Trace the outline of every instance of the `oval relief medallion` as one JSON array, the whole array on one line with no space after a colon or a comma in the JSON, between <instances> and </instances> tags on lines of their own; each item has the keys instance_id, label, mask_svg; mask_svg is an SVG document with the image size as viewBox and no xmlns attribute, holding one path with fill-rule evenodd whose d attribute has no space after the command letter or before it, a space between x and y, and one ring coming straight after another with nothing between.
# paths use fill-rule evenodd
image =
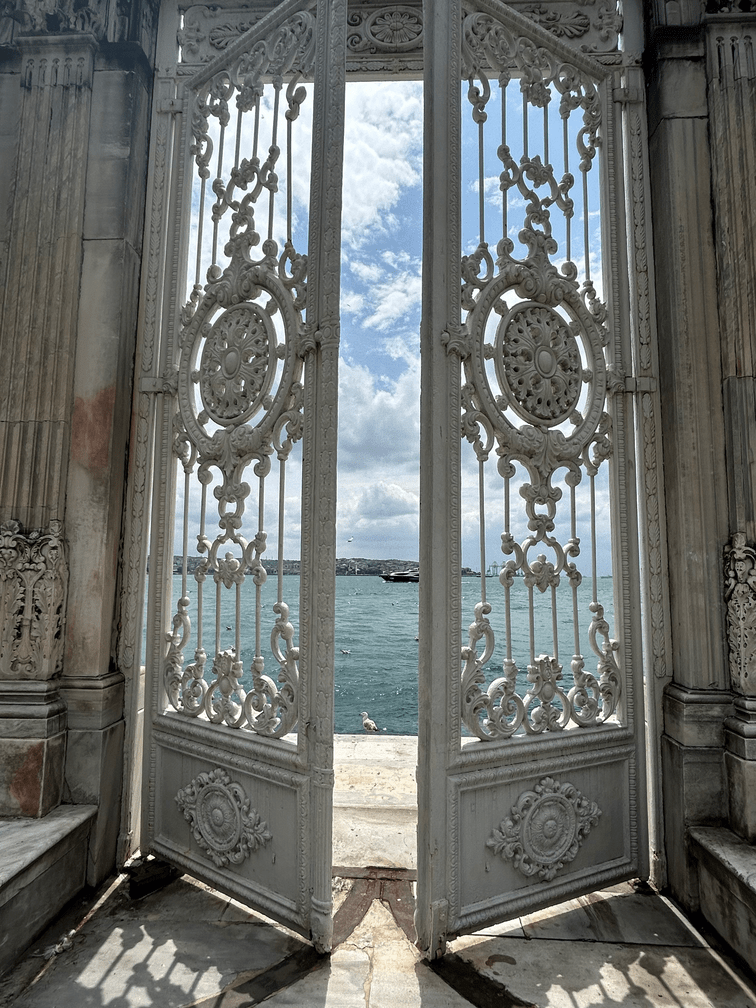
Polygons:
<instances>
[{"instance_id":1,"label":"oval relief medallion","mask_svg":"<svg viewBox=\"0 0 756 1008\"><path fill-rule=\"evenodd\" d=\"M524 302L513 307L498 325L494 362L498 381L503 389L508 390L512 406L526 422L553 426L567 419L578 402L582 381L582 365L578 344L565 319L551 308L532 302Z\"/></svg>"},{"instance_id":2,"label":"oval relief medallion","mask_svg":"<svg viewBox=\"0 0 756 1008\"><path fill-rule=\"evenodd\" d=\"M545 777L531 790L523 792L512 807L510 817L503 819L485 844L504 860L512 860L514 867L528 877L536 874L544 881L550 881L562 867L576 857L584 838L598 822L601 812L596 803L585 798L573 785Z\"/></svg>"},{"instance_id":3,"label":"oval relief medallion","mask_svg":"<svg viewBox=\"0 0 756 1008\"><path fill-rule=\"evenodd\" d=\"M176 795L175 799L179 809L190 824L195 841L217 866L224 867L230 863L239 864L254 851L270 842L272 838L267 825L250 805L250 801L239 782L232 782L229 773L220 767L205 773L201 773Z\"/></svg>"}]
</instances>

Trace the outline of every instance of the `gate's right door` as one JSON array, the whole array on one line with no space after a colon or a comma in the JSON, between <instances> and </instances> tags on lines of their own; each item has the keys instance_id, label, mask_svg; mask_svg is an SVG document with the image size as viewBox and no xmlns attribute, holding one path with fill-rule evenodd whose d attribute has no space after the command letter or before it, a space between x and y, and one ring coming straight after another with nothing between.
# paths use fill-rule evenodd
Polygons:
<instances>
[{"instance_id":1,"label":"gate's right door","mask_svg":"<svg viewBox=\"0 0 756 1008\"><path fill-rule=\"evenodd\" d=\"M647 872L639 571L633 452L634 355L620 181L622 161L620 120L629 89L621 67L607 66L569 46L497 0L441 0L425 4L426 158L421 412L420 691L418 878L417 923L420 947L431 957L442 953L446 939ZM472 604L460 571L472 549L474 537L482 576Z\"/></svg>"}]
</instances>

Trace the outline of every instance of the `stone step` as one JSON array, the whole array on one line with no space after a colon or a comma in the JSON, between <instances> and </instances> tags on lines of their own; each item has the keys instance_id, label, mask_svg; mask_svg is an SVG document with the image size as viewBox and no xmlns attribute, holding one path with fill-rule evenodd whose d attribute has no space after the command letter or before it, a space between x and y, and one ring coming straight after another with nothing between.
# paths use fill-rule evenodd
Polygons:
<instances>
[{"instance_id":1,"label":"stone step","mask_svg":"<svg viewBox=\"0 0 756 1008\"><path fill-rule=\"evenodd\" d=\"M89 832L98 807L90 805L62 805L40 819L0 819L0 974L10 967L24 950L62 909L85 886Z\"/></svg>"}]
</instances>

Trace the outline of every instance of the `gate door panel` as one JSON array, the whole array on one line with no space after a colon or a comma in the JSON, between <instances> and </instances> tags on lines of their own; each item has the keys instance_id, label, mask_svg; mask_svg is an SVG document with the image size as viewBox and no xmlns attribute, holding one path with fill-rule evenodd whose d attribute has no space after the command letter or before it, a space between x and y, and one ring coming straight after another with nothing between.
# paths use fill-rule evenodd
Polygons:
<instances>
[{"instance_id":1,"label":"gate door panel","mask_svg":"<svg viewBox=\"0 0 756 1008\"><path fill-rule=\"evenodd\" d=\"M174 102L181 110L173 182L173 212L181 240L166 252L166 303L161 371L163 408L159 424L151 543L147 665L151 704L146 752L144 848L299 931L325 950L330 946L335 478L340 216L344 69L345 3L286 0L180 87ZM290 576L283 559L300 556L300 578Z\"/></svg>"},{"instance_id":2,"label":"gate door panel","mask_svg":"<svg viewBox=\"0 0 756 1008\"><path fill-rule=\"evenodd\" d=\"M446 939L647 872L639 572L634 489L632 397L624 392L633 369L622 189L622 71L572 48L497 0L447 1L425 5L426 159L421 418L421 571L418 898L417 921L420 946L430 956L442 953ZM460 569L473 541L480 566L480 591L472 611L462 611Z\"/></svg>"}]
</instances>

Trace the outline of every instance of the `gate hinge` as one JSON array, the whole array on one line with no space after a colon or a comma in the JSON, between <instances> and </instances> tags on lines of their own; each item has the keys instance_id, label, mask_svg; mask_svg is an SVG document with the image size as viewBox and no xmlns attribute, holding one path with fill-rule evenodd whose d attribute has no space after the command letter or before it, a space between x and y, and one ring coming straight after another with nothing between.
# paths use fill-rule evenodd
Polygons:
<instances>
[{"instance_id":1,"label":"gate hinge","mask_svg":"<svg viewBox=\"0 0 756 1008\"><path fill-rule=\"evenodd\" d=\"M633 86L629 87L614 87L612 93L612 97L615 102L626 104L639 103L643 101L643 89L639 86Z\"/></svg>"},{"instance_id":2,"label":"gate hinge","mask_svg":"<svg viewBox=\"0 0 756 1008\"><path fill-rule=\"evenodd\" d=\"M180 114L183 110L183 102L177 98L163 98L157 100L157 111L160 113L169 113Z\"/></svg>"},{"instance_id":3,"label":"gate hinge","mask_svg":"<svg viewBox=\"0 0 756 1008\"><path fill-rule=\"evenodd\" d=\"M626 376L624 384L626 392L634 393L639 392L655 392L657 389L657 378L650 376Z\"/></svg>"},{"instance_id":4,"label":"gate hinge","mask_svg":"<svg viewBox=\"0 0 756 1008\"><path fill-rule=\"evenodd\" d=\"M138 387L140 393L153 394L160 394L162 393L171 394L175 393L175 380L168 379L154 376L142 376L139 380Z\"/></svg>"}]
</instances>

